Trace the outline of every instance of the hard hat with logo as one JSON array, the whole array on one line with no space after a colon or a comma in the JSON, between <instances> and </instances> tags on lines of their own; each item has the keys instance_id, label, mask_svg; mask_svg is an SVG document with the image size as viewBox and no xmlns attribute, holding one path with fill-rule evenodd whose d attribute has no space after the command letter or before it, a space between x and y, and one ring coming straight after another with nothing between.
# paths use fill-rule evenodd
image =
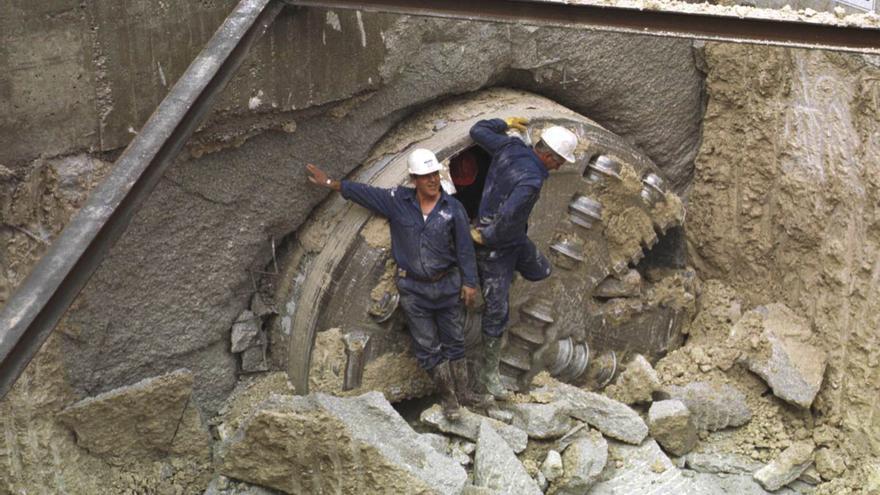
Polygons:
<instances>
[{"instance_id":1,"label":"hard hat with logo","mask_svg":"<svg viewBox=\"0 0 880 495\"><path fill-rule=\"evenodd\" d=\"M410 153L407 160L409 173L415 175L427 175L441 170L441 165L438 161L434 153L427 149L419 148Z\"/></svg>"},{"instance_id":2,"label":"hard hat with logo","mask_svg":"<svg viewBox=\"0 0 880 495\"><path fill-rule=\"evenodd\" d=\"M560 126L553 126L543 130L541 134L541 140L551 149L570 163L574 163L575 159L574 152L578 142L577 136L572 131Z\"/></svg>"}]
</instances>

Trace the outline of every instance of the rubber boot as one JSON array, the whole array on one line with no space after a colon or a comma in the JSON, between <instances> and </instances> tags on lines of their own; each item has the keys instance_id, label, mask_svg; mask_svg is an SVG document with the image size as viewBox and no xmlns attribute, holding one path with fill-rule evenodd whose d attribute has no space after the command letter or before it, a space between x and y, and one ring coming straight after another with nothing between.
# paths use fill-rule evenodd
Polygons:
<instances>
[{"instance_id":1,"label":"rubber boot","mask_svg":"<svg viewBox=\"0 0 880 495\"><path fill-rule=\"evenodd\" d=\"M441 406L443 414L449 421L457 421L460 417L460 406L456 396L454 382L450 366L447 360L428 371L434 382L436 389L441 394Z\"/></svg>"},{"instance_id":2,"label":"rubber boot","mask_svg":"<svg viewBox=\"0 0 880 495\"><path fill-rule=\"evenodd\" d=\"M484 354L484 363L479 376L479 381L496 400L506 401L512 399L512 395L502 384L499 373L499 367L502 341L501 337L490 337L483 334Z\"/></svg>"},{"instance_id":3,"label":"rubber boot","mask_svg":"<svg viewBox=\"0 0 880 495\"><path fill-rule=\"evenodd\" d=\"M475 393L469 385L467 360L463 358L450 362L454 379L456 394L459 402L462 406L482 408L490 407L492 401L491 396Z\"/></svg>"}]
</instances>

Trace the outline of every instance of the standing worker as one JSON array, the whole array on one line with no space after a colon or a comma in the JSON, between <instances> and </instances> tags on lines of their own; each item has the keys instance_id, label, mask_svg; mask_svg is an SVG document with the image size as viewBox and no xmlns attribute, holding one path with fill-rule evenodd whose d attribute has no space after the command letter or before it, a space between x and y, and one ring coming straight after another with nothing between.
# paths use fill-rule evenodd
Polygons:
<instances>
[{"instance_id":1,"label":"standing worker","mask_svg":"<svg viewBox=\"0 0 880 495\"><path fill-rule=\"evenodd\" d=\"M408 172L415 188L401 186L385 189L345 180L331 180L323 170L308 163L309 179L313 184L341 192L342 196L388 218L392 242L392 255L398 266L397 281L401 305L408 320L415 356L420 366L430 374L442 397L441 404L444 415L453 421L459 417L459 402L469 405L475 401L468 388L467 366L464 358L463 303L472 307L476 297L477 275L474 248L470 238L468 218L461 203L441 189L440 166L433 152L426 149L416 149L408 156Z\"/></svg>"},{"instance_id":2,"label":"standing worker","mask_svg":"<svg viewBox=\"0 0 880 495\"><path fill-rule=\"evenodd\" d=\"M548 171L558 169L564 162L575 162L574 152L578 142L575 133L557 125L545 129L535 147L528 147L521 138L507 136L506 131L511 128L524 133L528 120L521 117L478 121L470 130L471 138L492 156L479 209L477 224L471 231L472 238L477 245L477 263L485 304L482 316L482 333L484 345L484 363L478 379L495 399L508 400L511 396L500 381L499 368L502 335L509 318L509 290L515 270L527 280L538 281L547 278L551 272L551 264L527 236L528 218L538 198L544 181L549 175Z\"/></svg>"}]
</instances>

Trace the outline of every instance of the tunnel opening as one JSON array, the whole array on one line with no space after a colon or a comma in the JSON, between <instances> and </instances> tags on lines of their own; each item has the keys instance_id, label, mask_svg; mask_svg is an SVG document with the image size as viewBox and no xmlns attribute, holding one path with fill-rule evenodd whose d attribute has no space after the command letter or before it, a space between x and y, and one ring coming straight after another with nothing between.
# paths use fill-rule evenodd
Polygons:
<instances>
[{"instance_id":1,"label":"tunnel opening","mask_svg":"<svg viewBox=\"0 0 880 495\"><path fill-rule=\"evenodd\" d=\"M482 195L491 160L491 156L478 145L472 145L450 158L449 164L450 174L457 192L453 196L463 204L470 220L474 220L477 216Z\"/></svg>"}]
</instances>

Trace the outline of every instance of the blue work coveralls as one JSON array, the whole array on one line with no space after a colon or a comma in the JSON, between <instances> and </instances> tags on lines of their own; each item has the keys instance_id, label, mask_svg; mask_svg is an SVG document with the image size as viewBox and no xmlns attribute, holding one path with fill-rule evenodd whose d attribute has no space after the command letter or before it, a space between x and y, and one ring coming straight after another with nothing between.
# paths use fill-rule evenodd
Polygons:
<instances>
[{"instance_id":1,"label":"blue work coveralls","mask_svg":"<svg viewBox=\"0 0 880 495\"><path fill-rule=\"evenodd\" d=\"M529 281L543 280L551 274L551 264L527 236L528 218L539 197L541 188L549 173L534 151L520 139L506 135L507 125L501 118L478 121L470 130L471 138L492 156L478 214L477 229L481 232L484 244L476 249L478 269L485 303L482 319L482 332L491 337L501 337L509 318L509 290L515 270Z\"/></svg>"},{"instance_id":2,"label":"blue work coveralls","mask_svg":"<svg viewBox=\"0 0 880 495\"><path fill-rule=\"evenodd\" d=\"M429 370L446 360L453 361L464 357L463 310L460 294L462 284L472 287L477 286L477 274L473 244L470 237L468 217L462 204L441 190L441 196L427 218L423 217L415 189L407 187L385 189L344 180L340 183L342 196L388 218L392 243L392 255L398 266L397 285L400 295L400 304L407 318L413 341L414 353L421 368Z\"/></svg>"}]
</instances>

